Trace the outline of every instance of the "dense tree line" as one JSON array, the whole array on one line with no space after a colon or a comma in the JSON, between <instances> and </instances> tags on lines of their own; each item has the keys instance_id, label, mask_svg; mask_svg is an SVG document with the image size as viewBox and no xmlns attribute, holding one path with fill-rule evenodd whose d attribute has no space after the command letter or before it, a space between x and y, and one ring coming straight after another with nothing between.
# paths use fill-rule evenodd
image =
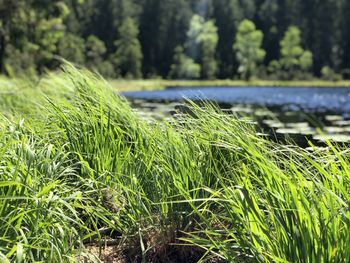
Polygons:
<instances>
[{"instance_id":1,"label":"dense tree line","mask_svg":"<svg viewBox=\"0 0 350 263\"><path fill-rule=\"evenodd\" d=\"M350 78L350 31L347 27L350 23L350 2L345 0L158 0L15 0L0 0L0 72L8 75L40 73L47 69L54 69L59 65L61 57L99 72L107 77L144 78L156 77L171 78L199 78L204 79L227 78L249 78L254 77L291 79L317 77L321 76L328 79Z\"/></svg>"}]
</instances>

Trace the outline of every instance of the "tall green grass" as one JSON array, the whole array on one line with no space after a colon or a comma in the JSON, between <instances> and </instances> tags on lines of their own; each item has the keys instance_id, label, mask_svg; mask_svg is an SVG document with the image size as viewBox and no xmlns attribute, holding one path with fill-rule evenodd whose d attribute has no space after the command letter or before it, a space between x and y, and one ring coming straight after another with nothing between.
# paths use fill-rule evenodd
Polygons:
<instances>
[{"instance_id":1,"label":"tall green grass","mask_svg":"<svg viewBox=\"0 0 350 263\"><path fill-rule=\"evenodd\" d=\"M25 97L16 91L10 99L0 96L0 101L6 101L1 108L3 115L0 126L0 259L21 262L70 262L85 259L100 261L97 257L88 253L87 244L94 242L97 247L106 235L117 240L118 250L133 261L150 262L192 262L209 260L235 262L350 262L349 208L349 150L329 144L328 150L310 152L293 145L279 145L257 136L253 124L225 115L212 105L200 107L188 101L193 114L171 122L156 122L149 124L133 111L123 97L114 93L104 81L91 73L66 65L62 74L49 76L35 84L24 82ZM20 85L13 80L6 80L10 87Z\"/></svg>"}]
</instances>

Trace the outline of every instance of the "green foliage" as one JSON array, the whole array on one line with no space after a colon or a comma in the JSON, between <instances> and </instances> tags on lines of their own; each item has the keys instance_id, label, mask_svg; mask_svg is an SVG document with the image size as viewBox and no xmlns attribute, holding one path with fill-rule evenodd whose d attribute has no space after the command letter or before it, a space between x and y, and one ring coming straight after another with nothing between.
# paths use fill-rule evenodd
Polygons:
<instances>
[{"instance_id":1,"label":"green foliage","mask_svg":"<svg viewBox=\"0 0 350 263\"><path fill-rule=\"evenodd\" d=\"M7 46L5 54L4 54L7 58L6 62L4 66L4 70L9 76L14 77L16 76L19 77L24 75L29 77L31 76L35 76L37 73L35 57L34 58L33 54L36 50L35 46L29 44L25 46L24 51L22 51L11 45Z\"/></svg>"},{"instance_id":2,"label":"green foliage","mask_svg":"<svg viewBox=\"0 0 350 263\"><path fill-rule=\"evenodd\" d=\"M105 45L104 42L94 35L90 35L87 39L86 44L86 54L88 66L92 68L94 67L98 67L99 64L102 63L105 54L107 50Z\"/></svg>"},{"instance_id":3,"label":"green foliage","mask_svg":"<svg viewBox=\"0 0 350 263\"><path fill-rule=\"evenodd\" d=\"M2 50L0 56L3 71L7 69L7 73L21 73L21 69L26 72L31 72L37 69L42 72L45 67L50 67L53 63L54 56L57 51L57 44L63 38L65 28L63 20L68 14L69 10L63 2L57 0L50 2L50 7L43 4L39 4L34 1L26 1L20 0L11 5L11 1L5 1L2 5L4 14L1 19L3 39L0 44ZM32 63L23 63L23 67L20 61L27 60ZM8 49L12 49L13 53L9 51ZM23 53L24 58L20 58Z\"/></svg>"},{"instance_id":4,"label":"green foliage","mask_svg":"<svg viewBox=\"0 0 350 263\"><path fill-rule=\"evenodd\" d=\"M261 47L263 36L263 31L257 30L253 22L248 20L243 20L240 24L237 33L235 42L233 46L233 49L239 62L239 66L238 71L242 79L248 80L253 77L256 77L257 73L257 69L258 63L262 62L266 54L266 53Z\"/></svg>"},{"instance_id":5,"label":"green foliage","mask_svg":"<svg viewBox=\"0 0 350 263\"><path fill-rule=\"evenodd\" d=\"M142 74L141 69L143 55L142 57L141 46L138 37L139 31L137 26L134 20L129 17L123 23L118 30L120 37L115 43L116 48L115 57L117 67L120 72L122 76L129 78L141 78Z\"/></svg>"},{"instance_id":6,"label":"green foliage","mask_svg":"<svg viewBox=\"0 0 350 263\"><path fill-rule=\"evenodd\" d=\"M58 51L60 56L69 61L83 65L85 61L85 46L84 39L78 36L71 34L66 34L64 38L60 40L59 44L58 45ZM93 43L89 43L90 46Z\"/></svg>"},{"instance_id":7,"label":"green foliage","mask_svg":"<svg viewBox=\"0 0 350 263\"><path fill-rule=\"evenodd\" d=\"M305 57L304 51L301 46L301 34L300 30L296 27L294 26L290 26L292 27L289 27L284 36L284 37L280 43L281 49L281 65L288 69L297 66L301 65L300 60L304 55ZM309 60L309 65L305 65L310 67L311 65Z\"/></svg>"},{"instance_id":8,"label":"green foliage","mask_svg":"<svg viewBox=\"0 0 350 263\"><path fill-rule=\"evenodd\" d=\"M349 262L350 222L349 203L350 153L347 148L329 143L325 149L304 150L294 145L278 145L258 135L253 124L226 114L209 104L198 106L191 102L187 104L192 115L179 115L179 120L154 122L150 125L130 108L126 100L113 92L104 81L88 72L79 71L66 64L64 74L47 76L37 85L19 80L0 79L0 91L26 88L26 100L7 99L0 92L0 108L5 102L12 111L11 119L0 116L0 261L5 262L69 262L80 260L99 262L97 258L91 255L84 245L92 241L103 248L113 235L119 238L121 252L134 261L151 262L159 258L164 262L171 262L175 251L176 260L183 262L191 258L204 261L219 260L230 262ZM33 101L27 112L18 113L28 99ZM182 246L180 253L175 250Z\"/></svg>"},{"instance_id":9,"label":"green foliage","mask_svg":"<svg viewBox=\"0 0 350 263\"><path fill-rule=\"evenodd\" d=\"M215 79L217 72L217 63L215 57L218 40L217 28L214 23L215 22L211 20L204 23L203 28L201 33L198 37L201 44L201 52L202 78L207 79Z\"/></svg>"},{"instance_id":10,"label":"green foliage","mask_svg":"<svg viewBox=\"0 0 350 263\"><path fill-rule=\"evenodd\" d=\"M160 1L150 0L54 0L50 1L26 0L0 0L0 73L10 75L28 75L57 69L61 62L56 57L62 57L97 71L108 77L149 77L154 76L165 77L169 76L173 59L173 52L176 46L184 46L186 55L201 65L201 79L248 77L252 74L256 77L291 79L306 79L321 75L322 66L327 65L337 72L341 72L344 78L348 76L346 68L350 68L350 34L348 29L350 4L344 0L288 0L284 1L272 0L203 0L199 1L189 0L164 0ZM254 73L244 73L248 69L237 56L238 51L232 52L232 47L241 22L246 19L253 21L264 36L260 47L266 51L264 59L252 64ZM287 50L290 44L284 43L287 55L281 55L279 45L283 40L286 29L292 25L297 26L302 33L299 37L303 47L311 52L300 55L298 66L291 66L291 50ZM89 40L89 36L94 36L103 42L106 49L97 65L92 65L89 50L83 47ZM133 34L132 39L138 40L129 49L131 63L127 62L127 56L120 53L120 63L116 57L116 40L128 44L130 33L124 29L128 26ZM207 35L201 41L199 34ZM284 42L294 41L294 36ZM257 67L265 71L261 74ZM292 29L291 34L298 35Z\"/></svg>"},{"instance_id":11,"label":"green foliage","mask_svg":"<svg viewBox=\"0 0 350 263\"><path fill-rule=\"evenodd\" d=\"M333 69L327 66L323 66L321 70L321 76L323 80L334 81L338 81L342 80L342 79L341 75L336 73Z\"/></svg>"},{"instance_id":12,"label":"green foliage","mask_svg":"<svg viewBox=\"0 0 350 263\"><path fill-rule=\"evenodd\" d=\"M115 67L112 62L112 59L108 59L99 64L98 68L98 72L103 76L107 78L114 78L119 77L118 70L115 69Z\"/></svg>"},{"instance_id":13,"label":"green foliage","mask_svg":"<svg viewBox=\"0 0 350 263\"><path fill-rule=\"evenodd\" d=\"M200 77L201 67L200 65L195 63L191 58L187 57L184 53L184 49L180 46L179 46L175 48L173 62L169 75L170 78L179 79L197 79Z\"/></svg>"},{"instance_id":14,"label":"green foliage","mask_svg":"<svg viewBox=\"0 0 350 263\"><path fill-rule=\"evenodd\" d=\"M165 77L169 74L170 67L173 61L173 52L177 45L183 45L186 40L186 34L190 20L193 14L190 1L188 0L179 0L175 1L171 0L164 0L162 1L144 1L142 13L139 18L140 36L140 40L144 57L143 62L143 68L144 76L160 76Z\"/></svg>"},{"instance_id":15,"label":"green foliage","mask_svg":"<svg viewBox=\"0 0 350 263\"><path fill-rule=\"evenodd\" d=\"M282 75L283 79L293 79L302 77L303 73L307 72L311 69L313 61L313 57L311 52L303 49L301 46L301 33L299 29L294 26L289 27L280 43L281 49L280 54L281 52L281 57L279 61L279 65L281 72L282 70Z\"/></svg>"},{"instance_id":16,"label":"green foliage","mask_svg":"<svg viewBox=\"0 0 350 263\"><path fill-rule=\"evenodd\" d=\"M93 35L89 36L85 45L86 53L86 63L89 68L90 69L95 71L101 74L106 77L115 77L116 75L114 67L112 63L108 60L106 60L106 55L107 49L104 42L102 41L97 37Z\"/></svg>"},{"instance_id":17,"label":"green foliage","mask_svg":"<svg viewBox=\"0 0 350 263\"><path fill-rule=\"evenodd\" d=\"M190 22L189 27L187 34L187 41L185 45L186 46L186 50L190 57L197 61L200 59L200 50L201 52L200 45L200 36L202 32L205 21L204 18L198 15L193 15Z\"/></svg>"},{"instance_id":18,"label":"green foliage","mask_svg":"<svg viewBox=\"0 0 350 263\"><path fill-rule=\"evenodd\" d=\"M217 64L215 56L218 41L218 37L217 28L213 20L205 21L204 18L198 15L194 15L191 20L187 36L186 48L187 52L192 59L197 63L201 65L201 77L207 79L213 79L216 77L217 69Z\"/></svg>"}]
</instances>

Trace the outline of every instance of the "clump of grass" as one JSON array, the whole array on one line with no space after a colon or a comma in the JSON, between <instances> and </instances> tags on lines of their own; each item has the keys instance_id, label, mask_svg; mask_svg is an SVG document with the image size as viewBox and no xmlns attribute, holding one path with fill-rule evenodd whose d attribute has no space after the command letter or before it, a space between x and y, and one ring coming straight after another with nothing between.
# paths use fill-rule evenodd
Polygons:
<instances>
[{"instance_id":1,"label":"clump of grass","mask_svg":"<svg viewBox=\"0 0 350 263\"><path fill-rule=\"evenodd\" d=\"M116 239L121 253L127 254L132 260L146 262L192 261L209 260L215 261L290 262L346 262L350 260L349 244L349 182L350 168L348 151L330 143L327 151L311 153L293 145L279 145L256 135L254 125L224 114L213 105L207 104L201 106L188 102L192 114L172 123L160 122L151 125L132 111L125 99L112 91L105 82L92 74L66 65L62 74L49 76L36 87L42 94L36 102L36 114L21 114L26 120L20 123L4 119L0 127L0 174L0 213L3 224L0 224L0 256L19 261L70 261L87 256L84 244L94 242L98 245L104 234Z\"/></svg>"},{"instance_id":2,"label":"clump of grass","mask_svg":"<svg viewBox=\"0 0 350 263\"><path fill-rule=\"evenodd\" d=\"M68 163L67 156L52 145L42 142L26 132L22 126L18 125L17 127L7 127L8 131L2 129L1 138L0 171L1 175L0 186L0 216L1 220L0 229L0 252L10 259L15 259L19 262L48 260L61 261L67 260L67 247L71 252L79 248L79 236L84 232L76 226L83 226L76 211L76 206L82 206L84 202L82 193L69 187L65 182L64 177L76 177L74 169Z\"/></svg>"},{"instance_id":3,"label":"clump of grass","mask_svg":"<svg viewBox=\"0 0 350 263\"><path fill-rule=\"evenodd\" d=\"M119 217L115 227L117 231L130 240L131 244L137 243L139 254L144 258L148 252L162 255L154 251L161 250L159 241L164 240L163 247L175 242L179 230L184 230L192 225L193 212L192 205L186 202L172 202L178 200L184 201L188 198L199 197L204 179L194 160L195 155L204 155L200 152L194 151L195 147L190 145L190 141L183 141L183 135L169 124L148 126L146 122L132 112L125 100L104 87L98 88L101 82L93 78L88 78L74 71L69 74L75 74L73 78L77 88L75 97L69 104L52 102L50 115L53 129L62 131L57 138L57 143L69 142L63 146L72 153L71 159L80 164L79 173L86 178L91 178L99 183L94 187L100 190L102 201L108 194L108 199L115 200L112 207ZM168 239L163 237L165 233L169 233L170 228L172 233ZM112 205L108 202L106 208Z\"/></svg>"},{"instance_id":4,"label":"clump of grass","mask_svg":"<svg viewBox=\"0 0 350 263\"><path fill-rule=\"evenodd\" d=\"M216 187L206 189L211 195L204 207L197 210L202 216L201 229L198 233L191 233L188 238L182 239L194 244L201 246L231 262L243 258L251 258L255 261L266 262L341 262L349 260L349 252L346 245L349 241L349 236L344 233L349 233L349 177L350 167L348 150L341 150L329 143L328 151L316 154L311 154L297 147L276 145L256 137L236 123L231 122L223 116L207 115L205 111L197 111L198 121L194 132L205 133L207 137L217 138L215 144L225 145L224 149L226 153L221 159L212 155L208 159L219 160L221 164L227 164L223 173L218 171L217 176L221 177L220 184Z\"/></svg>"},{"instance_id":5,"label":"clump of grass","mask_svg":"<svg viewBox=\"0 0 350 263\"><path fill-rule=\"evenodd\" d=\"M1 120L0 129L0 254L2 258L6 258L12 262L36 262L40 261L51 262L70 262L84 252L83 245L84 240L98 233L98 226L93 224L97 219L104 222L105 226L112 225L108 211L102 207L94 197L96 192L91 181L89 183L77 173L77 164L70 161L70 153L51 143L51 130L45 129L42 118L45 114L32 115L41 107L37 102L41 102L44 96L34 98L36 94L30 93L33 100L29 102L34 108L27 112L21 111L26 105L16 104L7 104L13 115L10 120L4 116L0 116ZM14 121L26 114L31 123L27 124L24 120ZM85 253L85 257L91 256Z\"/></svg>"}]
</instances>

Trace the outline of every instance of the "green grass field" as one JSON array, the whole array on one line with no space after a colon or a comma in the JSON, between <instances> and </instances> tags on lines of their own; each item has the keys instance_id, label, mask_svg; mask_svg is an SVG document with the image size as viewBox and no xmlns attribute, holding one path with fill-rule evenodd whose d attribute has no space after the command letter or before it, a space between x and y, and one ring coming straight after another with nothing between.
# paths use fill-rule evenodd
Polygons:
<instances>
[{"instance_id":1,"label":"green grass field","mask_svg":"<svg viewBox=\"0 0 350 263\"><path fill-rule=\"evenodd\" d=\"M278 145L257 135L252 124L221 113L215 106L207 105L204 109L189 103L195 117L183 116L180 121L148 123L132 111L125 99L114 93L108 83L85 71L79 71L68 65L60 75L49 75L38 83L1 79L0 87L0 262L158 262L350 262L350 174L349 149L329 144L327 149L308 151L293 145Z\"/></svg>"}]
</instances>

